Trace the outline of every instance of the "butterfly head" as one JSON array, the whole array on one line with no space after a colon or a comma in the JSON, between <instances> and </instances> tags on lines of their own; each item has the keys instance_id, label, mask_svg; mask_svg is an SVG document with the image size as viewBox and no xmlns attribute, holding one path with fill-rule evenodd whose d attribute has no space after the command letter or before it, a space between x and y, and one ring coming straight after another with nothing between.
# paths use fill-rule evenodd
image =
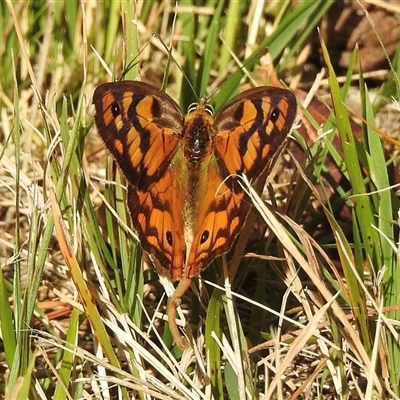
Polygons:
<instances>
[{"instance_id":1,"label":"butterfly head","mask_svg":"<svg viewBox=\"0 0 400 400\"><path fill-rule=\"evenodd\" d=\"M198 103L191 104L188 108L188 112L185 118L184 127L184 140L185 146L184 148L185 156L190 165L196 164L203 161L209 157L212 151L212 139L214 122L213 109L206 101L203 97Z\"/></svg>"},{"instance_id":2,"label":"butterfly head","mask_svg":"<svg viewBox=\"0 0 400 400\"><path fill-rule=\"evenodd\" d=\"M207 99L203 97L197 102L193 103L192 102L189 106L187 111L187 115L197 112L204 113L213 117L214 111L213 107L209 104L207 103Z\"/></svg>"}]
</instances>

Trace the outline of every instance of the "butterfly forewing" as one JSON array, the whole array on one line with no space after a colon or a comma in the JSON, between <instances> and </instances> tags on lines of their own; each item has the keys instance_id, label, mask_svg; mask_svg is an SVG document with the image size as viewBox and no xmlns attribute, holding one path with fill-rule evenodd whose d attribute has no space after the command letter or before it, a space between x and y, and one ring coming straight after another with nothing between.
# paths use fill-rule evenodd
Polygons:
<instances>
[{"instance_id":1,"label":"butterfly forewing","mask_svg":"<svg viewBox=\"0 0 400 400\"><path fill-rule=\"evenodd\" d=\"M169 96L150 85L142 82L124 81L103 84L97 88L94 94L94 102L96 110L95 119L99 132L107 147L113 155L130 183L142 190L147 190L150 185L160 179L168 167L180 142L182 134L183 116L177 105Z\"/></svg>"},{"instance_id":2,"label":"butterfly forewing","mask_svg":"<svg viewBox=\"0 0 400 400\"><path fill-rule=\"evenodd\" d=\"M294 96L289 90L273 87L258 87L244 92L235 98L218 113L215 119L214 129L215 135L214 140L215 152L221 172L225 177L245 174L249 180L255 180L265 169L268 162L284 141L293 123L296 113L296 101Z\"/></svg>"}]
</instances>

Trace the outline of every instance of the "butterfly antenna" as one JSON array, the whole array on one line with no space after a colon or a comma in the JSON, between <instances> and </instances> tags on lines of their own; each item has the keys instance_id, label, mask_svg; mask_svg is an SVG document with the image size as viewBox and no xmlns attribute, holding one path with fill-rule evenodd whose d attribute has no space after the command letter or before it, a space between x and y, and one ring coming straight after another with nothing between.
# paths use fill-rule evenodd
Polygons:
<instances>
[{"instance_id":1,"label":"butterfly antenna","mask_svg":"<svg viewBox=\"0 0 400 400\"><path fill-rule=\"evenodd\" d=\"M231 80L237 73L241 72L248 77L251 82L255 87L257 84L251 76L247 68L248 65L252 65L255 60L259 59L262 55L266 53L267 48L261 48L256 51L248 58L243 62L241 62L232 49L228 45L224 39L220 35L220 39L222 42L228 49L233 59L239 67L239 70L234 74L224 81L206 98L207 102L223 87L224 83L228 82L230 78Z\"/></svg>"},{"instance_id":2,"label":"butterfly antenna","mask_svg":"<svg viewBox=\"0 0 400 400\"><path fill-rule=\"evenodd\" d=\"M150 43L151 39L138 51L137 57L136 55L132 60L131 59L127 65L124 69L120 79L118 80L122 80L129 71L133 68L140 63L140 56L144 51Z\"/></svg>"},{"instance_id":3,"label":"butterfly antenna","mask_svg":"<svg viewBox=\"0 0 400 400\"><path fill-rule=\"evenodd\" d=\"M169 55L168 65L169 67L169 62L171 58L174 62L176 66L181 72L184 78L188 84L197 101L199 101L199 98L196 92L194 87L188 78L182 67L181 67L172 54L172 36L171 39L171 48L167 48L169 47L162 41L160 37L156 34L156 35L159 39L161 44L165 48ZM166 83L167 77L166 79L167 75L165 74L164 73L163 88L164 89Z\"/></svg>"},{"instance_id":4,"label":"butterfly antenna","mask_svg":"<svg viewBox=\"0 0 400 400\"><path fill-rule=\"evenodd\" d=\"M140 61L138 60L139 56L139 54L135 59L131 60L128 64L124 69L119 80L120 81L122 81L124 77L125 77L127 73L137 65L138 65Z\"/></svg>"},{"instance_id":5,"label":"butterfly antenna","mask_svg":"<svg viewBox=\"0 0 400 400\"><path fill-rule=\"evenodd\" d=\"M178 12L178 3L176 0L175 5L175 10L172 23L170 39L170 43L167 47L159 37L159 39L166 49L168 53L167 63L166 70L163 77L162 86L162 90L164 91L166 87L167 83L169 70L172 56L173 39L175 30Z\"/></svg>"}]
</instances>

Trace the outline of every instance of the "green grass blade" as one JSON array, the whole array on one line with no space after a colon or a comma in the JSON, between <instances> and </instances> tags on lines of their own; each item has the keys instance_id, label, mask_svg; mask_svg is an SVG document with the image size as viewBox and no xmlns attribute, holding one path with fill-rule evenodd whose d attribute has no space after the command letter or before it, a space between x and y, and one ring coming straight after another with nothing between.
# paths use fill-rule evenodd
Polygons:
<instances>
[{"instance_id":1,"label":"green grass blade","mask_svg":"<svg viewBox=\"0 0 400 400\"><path fill-rule=\"evenodd\" d=\"M74 363L75 356L73 351L77 343L78 339L79 328L80 322L79 317L80 313L78 309L74 308L72 312L70 318L70 322L68 328L66 339L65 338L66 346L70 347L71 351L65 350L64 349L61 361L61 367L59 371L59 375L61 382L56 382L56 387L54 393L53 400L62 400L66 398L65 388L68 388L71 382L71 378L74 371L72 367Z\"/></svg>"},{"instance_id":2,"label":"green grass blade","mask_svg":"<svg viewBox=\"0 0 400 400\"><path fill-rule=\"evenodd\" d=\"M130 67L126 74L126 79L131 80L136 80L139 75L138 50L138 38L137 23L135 22L137 18L136 11L136 4L132 0L127 2L122 2L121 5L126 27L125 34L127 39L126 44L125 65Z\"/></svg>"},{"instance_id":3,"label":"green grass blade","mask_svg":"<svg viewBox=\"0 0 400 400\"><path fill-rule=\"evenodd\" d=\"M356 140L352 131L346 108L343 103L343 95L339 88L329 57L327 50L323 42L321 44L324 57L328 70L328 77L335 113L336 123L343 150L343 160L347 169L350 183L352 187L353 198L351 198L354 205L353 211L354 221L357 221L358 226L353 225L355 235L360 234L360 243L367 257L371 260L374 268L378 267L377 251L373 244L380 240L377 234L373 227L375 223L373 215L373 210L369 201L359 162L360 158L365 158L365 155L361 156L359 152L360 147L356 146ZM356 268L360 279L363 280L363 264L355 264L353 259L352 263L346 258L353 252L347 247L342 254L341 257L343 268L349 288L349 293L353 311L357 318L367 353L370 354L372 347L371 337L369 333L367 317L366 300L355 277L354 268ZM339 240L343 246L344 237ZM332 225L332 230L337 233L337 230ZM336 224L331 218L331 224ZM341 250L341 245L337 247Z\"/></svg>"},{"instance_id":4,"label":"green grass blade","mask_svg":"<svg viewBox=\"0 0 400 400\"><path fill-rule=\"evenodd\" d=\"M218 37L220 26L220 15L223 9L223 2L218 2L218 5L208 28L208 34L205 41L205 49L201 59L200 67L197 73L197 80L196 91L199 96L205 96L206 94L207 88L210 83L210 79L211 71L214 65L215 59L215 55L219 50L219 37Z\"/></svg>"},{"instance_id":5,"label":"green grass blade","mask_svg":"<svg viewBox=\"0 0 400 400\"><path fill-rule=\"evenodd\" d=\"M13 364L13 360L15 355L16 345L16 340L15 321L13 317L12 307L8 299L8 292L6 283L1 267L0 270L0 323L2 336L2 340L5 354L6 362L9 367Z\"/></svg>"},{"instance_id":6,"label":"green grass blade","mask_svg":"<svg viewBox=\"0 0 400 400\"><path fill-rule=\"evenodd\" d=\"M210 299L207 310L205 325L205 343L207 350L209 362L208 362L210 382L214 398L223 398L222 372L220 367L222 362L222 358L221 351L215 340L211 335L213 332L220 338L220 321L221 313L222 293L220 289L215 288Z\"/></svg>"},{"instance_id":7,"label":"green grass blade","mask_svg":"<svg viewBox=\"0 0 400 400\"><path fill-rule=\"evenodd\" d=\"M242 3L238 1L230 1L229 4L226 19L225 25L225 29L223 32L223 41L225 44L221 49L221 54L219 62L219 66L218 70L221 72L225 71L232 57L230 51L235 49L236 42L239 34L240 33L238 29L240 23L242 8Z\"/></svg>"},{"instance_id":8,"label":"green grass blade","mask_svg":"<svg viewBox=\"0 0 400 400\"><path fill-rule=\"evenodd\" d=\"M336 118L336 122L343 149L344 161L349 175L349 179L352 186L354 208L360 228L360 230L363 240L364 249L367 255L372 261L375 269L379 265L376 250L373 244L379 240L377 233L373 228L375 222L373 215L373 211L366 195L366 189L360 168L359 163L360 156L357 152L356 142L351 127L346 108L343 103L342 95L333 69L330 61L328 52L323 42L321 43L324 59L328 69L328 77Z\"/></svg>"}]
</instances>

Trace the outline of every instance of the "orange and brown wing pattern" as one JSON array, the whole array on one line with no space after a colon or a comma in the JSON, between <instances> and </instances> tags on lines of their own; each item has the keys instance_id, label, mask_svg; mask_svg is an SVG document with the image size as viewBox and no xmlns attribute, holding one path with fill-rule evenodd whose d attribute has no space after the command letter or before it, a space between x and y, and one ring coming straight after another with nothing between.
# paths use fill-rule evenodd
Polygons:
<instances>
[{"instance_id":1,"label":"orange and brown wing pattern","mask_svg":"<svg viewBox=\"0 0 400 400\"><path fill-rule=\"evenodd\" d=\"M215 152L221 173L225 177L245 174L249 180L257 179L264 170L268 162L276 152L285 139L293 123L296 113L296 98L290 91L275 87L258 87L243 92L224 107L215 117L214 132L214 140Z\"/></svg>"},{"instance_id":2,"label":"orange and brown wing pattern","mask_svg":"<svg viewBox=\"0 0 400 400\"><path fill-rule=\"evenodd\" d=\"M96 109L95 120L99 133L110 152L114 157L129 183L128 188L127 201L133 223L138 233L142 247L156 259L158 268L175 280L180 278L184 262L184 227L183 212L188 180L184 163L176 170L176 166L183 157L182 151L183 116L178 106L169 96L152 86L142 82L124 81L103 84L95 90L93 101Z\"/></svg>"},{"instance_id":3,"label":"orange and brown wing pattern","mask_svg":"<svg viewBox=\"0 0 400 400\"><path fill-rule=\"evenodd\" d=\"M184 231L184 218L183 211L187 188L185 184L186 181L177 179L179 175L170 167L163 176L146 191L141 191L132 186L128 186L128 193L127 202L131 215L133 224L137 229L142 247L150 256L153 261L158 272L162 275L168 276L171 280L180 280L183 269L185 252ZM181 168L185 167L184 163Z\"/></svg>"},{"instance_id":4,"label":"orange and brown wing pattern","mask_svg":"<svg viewBox=\"0 0 400 400\"><path fill-rule=\"evenodd\" d=\"M96 88L93 98L96 111L95 120L99 133L109 150L113 155L130 184L142 190L146 190L151 184L158 181L168 168L179 144L182 139L183 121L183 116L178 106L169 96L152 86L142 82L125 81L104 84Z\"/></svg>"},{"instance_id":5,"label":"orange and brown wing pattern","mask_svg":"<svg viewBox=\"0 0 400 400\"><path fill-rule=\"evenodd\" d=\"M234 98L214 119L207 111L205 101L200 101L197 108L184 119L176 103L167 95L150 85L139 82L125 81L101 85L95 91L93 100L96 110L95 119L100 135L129 182L127 199L133 223L138 232L143 249L151 255L159 271L180 282L172 298L168 311L168 319L175 342L183 349L188 343L181 338L175 319L175 311L185 290L189 287L191 278L197 275L218 256L228 251L242 228L251 207L250 200L242 188L236 183L239 175L245 174L251 181L258 178L282 143L290 129L296 113L296 101L292 93L281 88L262 87L249 90Z\"/></svg>"},{"instance_id":6,"label":"orange and brown wing pattern","mask_svg":"<svg viewBox=\"0 0 400 400\"><path fill-rule=\"evenodd\" d=\"M287 90L273 87L259 87L244 92L236 97L217 114L212 128L213 146L213 152L203 167L203 173L198 177L202 195L198 208L193 238L184 273L185 276L192 277L196 275L218 256L229 251L236 237L240 233L251 207L250 200L241 187L236 183L240 175L245 174L250 181L258 178L285 139L293 123L296 112L296 101L294 95Z\"/></svg>"},{"instance_id":7,"label":"orange and brown wing pattern","mask_svg":"<svg viewBox=\"0 0 400 400\"><path fill-rule=\"evenodd\" d=\"M197 275L211 263L216 257L229 251L236 237L240 233L251 206L243 191L234 193L231 188L227 186L227 182L223 181L217 167L215 157L212 157L209 162L209 169L208 173L200 178L202 196L198 206L197 217L191 245L183 275L187 277L193 277Z\"/></svg>"}]
</instances>

